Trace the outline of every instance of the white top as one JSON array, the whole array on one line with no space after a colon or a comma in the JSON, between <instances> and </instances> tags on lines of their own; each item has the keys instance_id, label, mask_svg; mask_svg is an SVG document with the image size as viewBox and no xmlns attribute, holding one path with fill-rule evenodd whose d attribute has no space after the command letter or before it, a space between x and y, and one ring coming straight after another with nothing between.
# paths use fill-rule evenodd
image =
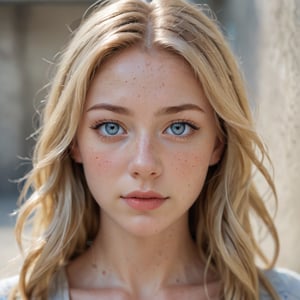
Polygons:
<instances>
[{"instance_id":1,"label":"white top","mask_svg":"<svg viewBox=\"0 0 300 300\"><path fill-rule=\"evenodd\" d=\"M273 269L275 270L266 271L265 273L267 277L270 281L279 295L281 300L300 300L300 274L284 269ZM68 283L64 267L56 274L51 285L50 290L49 300L70 300ZM9 292L14 285L16 285L19 276L15 276L4 280L0 280L0 300L7 300ZM261 289L260 294L260 300L272 300L268 294L264 289Z\"/></svg>"}]
</instances>

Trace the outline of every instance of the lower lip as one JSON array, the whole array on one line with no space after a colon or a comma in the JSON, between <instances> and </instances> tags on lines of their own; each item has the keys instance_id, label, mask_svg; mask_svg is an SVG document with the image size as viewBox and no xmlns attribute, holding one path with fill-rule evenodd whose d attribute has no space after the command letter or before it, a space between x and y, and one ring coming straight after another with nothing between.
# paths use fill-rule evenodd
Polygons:
<instances>
[{"instance_id":1,"label":"lower lip","mask_svg":"<svg viewBox=\"0 0 300 300\"><path fill-rule=\"evenodd\" d=\"M136 210L143 211L147 211L154 210L160 207L166 200L167 199L161 198L146 198L148 199L142 198L123 198L124 201L132 208Z\"/></svg>"}]
</instances>

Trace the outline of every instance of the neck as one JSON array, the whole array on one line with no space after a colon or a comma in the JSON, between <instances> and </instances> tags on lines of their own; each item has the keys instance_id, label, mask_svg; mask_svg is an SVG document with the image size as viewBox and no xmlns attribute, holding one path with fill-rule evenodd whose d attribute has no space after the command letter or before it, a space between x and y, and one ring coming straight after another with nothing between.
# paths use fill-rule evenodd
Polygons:
<instances>
[{"instance_id":1,"label":"neck","mask_svg":"<svg viewBox=\"0 0 300 300\"><path fill-rule=\"evenodd\" d=\"M136 291L142 287L153 290L157 290L165 286L176 284L195 284L202 280L203 268L197 253L195 244L190 235L188 228L188 221L187 216L180 221L166 229L158 234L153 234L149 236L139 236L131 234L117 226L113 226L105 218L101 218L100 230L91 248L91 255L95 269L101 276L113 279L113 281L126 286L132 291Z\"/></svg>"}]
</instances>

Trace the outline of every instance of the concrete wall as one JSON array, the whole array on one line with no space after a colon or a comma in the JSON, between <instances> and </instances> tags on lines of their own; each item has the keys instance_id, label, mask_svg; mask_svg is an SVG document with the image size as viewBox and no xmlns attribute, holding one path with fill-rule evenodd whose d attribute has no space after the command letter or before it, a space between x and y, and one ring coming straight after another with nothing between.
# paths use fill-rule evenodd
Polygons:
<instances>
[{"instance_id":1,"label":"concrete wall","mask_svg":"<svg viewBox=\"0 0 300 300\"><path fill-rule=\"evenodd\" d=\"M26 139L33 132L34 116L34 107L43 99L44 93L40 90L48 82L50 66L49 61L52 61L54 56L68 39L69 35L68 26L73 26L88 6L88 0L86 4L60 5L56 4L30 5L0 5L0 195L17 191L17 185L9 182L23 175L30 163L17 158L20 157L29 157L33 143L32 139Z\"/></svg>"},{"instance_id":2,"label":"concrete wall","mask_svg":"<svg viewBox=\"0 0 300 300\"><path fill-rule=\"evenodd\" d=\"M258 103L259 129L269 148L275 171L275 181L278 192L278 211L276 219L276 223L281 241L281 253L278 264L300 271L300 263L298 256L300 249L300 223L299 219L300 207L300 123L300 54L299 50L300 46L300 1L296 0L283 1L279 0L256 0L259 14L260 26L259 55L260 60L257 66L259 82L258 89ZM268 250L269 245L266 240L265 245Z\"/></svg>"}]
</instances>

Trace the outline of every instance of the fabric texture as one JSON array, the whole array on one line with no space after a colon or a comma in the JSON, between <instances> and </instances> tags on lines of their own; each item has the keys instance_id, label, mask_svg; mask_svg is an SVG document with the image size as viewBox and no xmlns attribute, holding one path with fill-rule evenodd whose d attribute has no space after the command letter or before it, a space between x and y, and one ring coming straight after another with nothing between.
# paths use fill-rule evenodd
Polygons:
<instances>
[{"instance_id":1,"label":"fabric texture","mask_svg":"<svg viewBox=\"0 0 300 300\"><path fill-rule=\"evenodd\" d=\"M300 300L300 274L284 269L278 269L274 270L266 271L265 274L279 295L281 300ZM273 300L262 287L260 294L260 300Z\"/></svg>"},{"instance_id":2,"label":"fabric texture","mask_svg":"<svg viewBox=\"0 0 300 300\"><path fill-rule=\"evenodd\" d=\"M284 269L277 269L273 270L267 271L265 273L267 277L272 284L279 295L281 300L300 300L300 274ZM50 291L49 300L70 300L69 293L68 283L64 267L55 275L52 285L51 283ZM8 295L13 286L17 284L18 278L17 276L2 280L0 280L0 300L8 300ZM268 294L264 289L261 289L260 294L260 300L272 300Z\"/></svg>"}]
</instances>

